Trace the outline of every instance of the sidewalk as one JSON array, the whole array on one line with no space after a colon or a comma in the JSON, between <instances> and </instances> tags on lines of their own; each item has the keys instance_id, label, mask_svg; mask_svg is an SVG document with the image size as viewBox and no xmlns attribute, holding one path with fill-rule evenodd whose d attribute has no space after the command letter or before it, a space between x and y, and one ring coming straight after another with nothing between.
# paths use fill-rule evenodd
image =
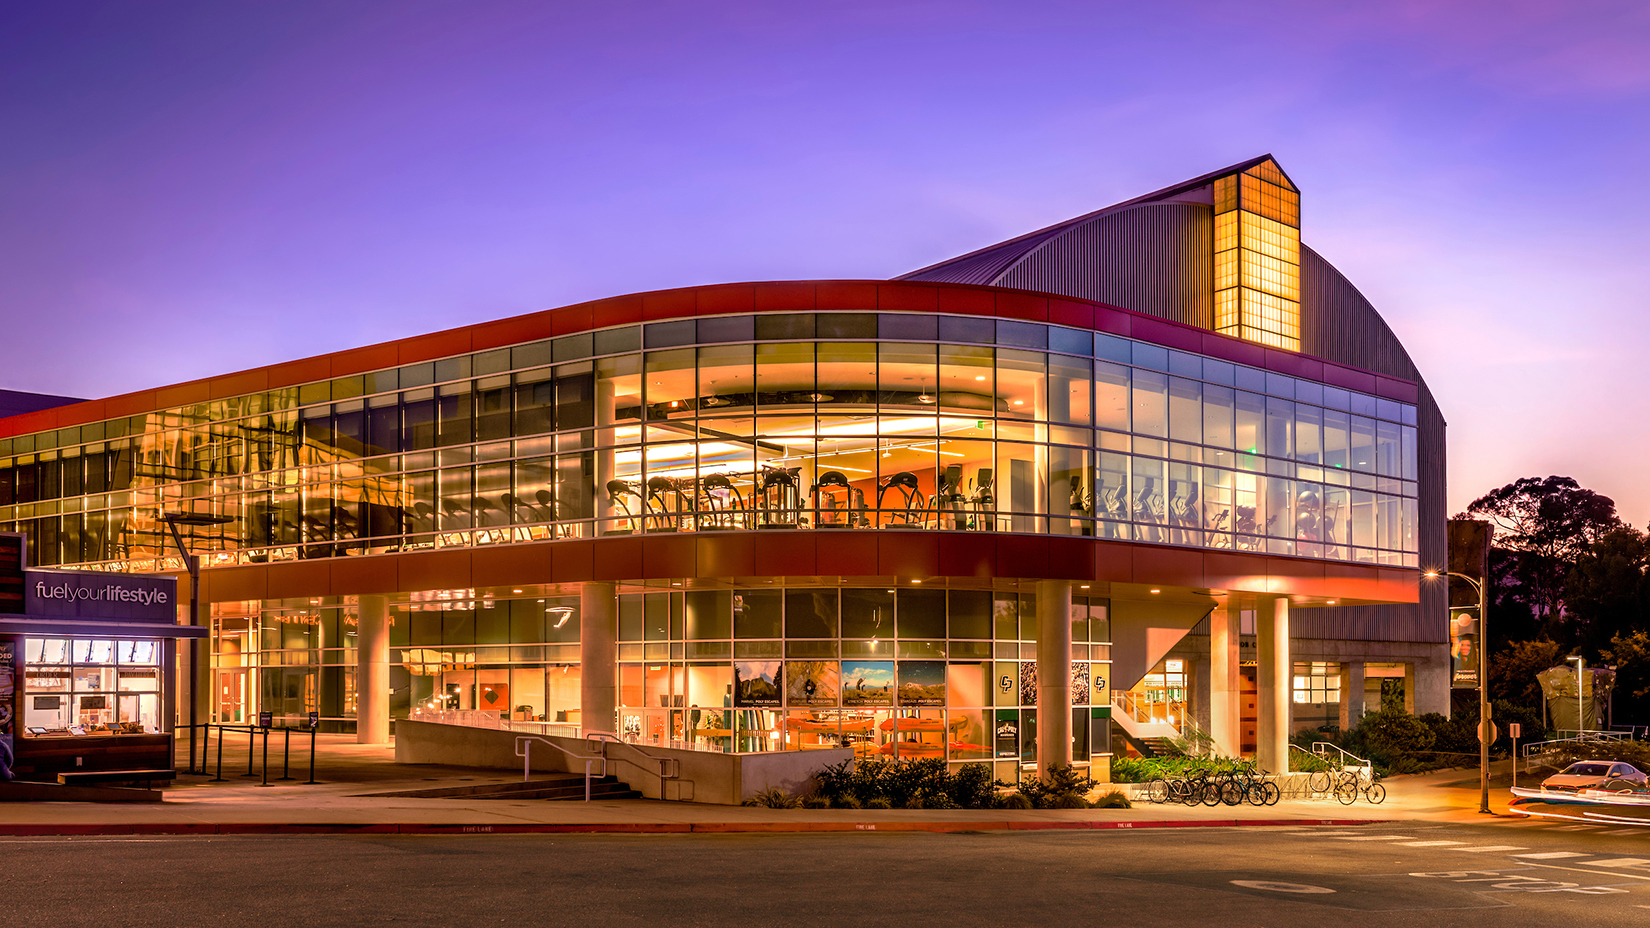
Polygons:
<instances>
[{"instance_id":1,"label":"sidewalk","mask_svg":"<svg viewBox=\"0 0 1650 928\"><path fill-rule=\"evenodd\" d=\"M271 738L271 785L262 787L260 775L249 777L246 744L227 744L223 756L223 782L182 774L159 803L0 803L0 835L311 833L397 833L401 834L606 832L639 833L917 830L936 831L1316 825L1348 825L1391 820L1478 821L1476 777L1462 771L1389 779L1386 803L1342 805L1332 800L1284 801L1273 807L1155 805L1144 801L1127 810L786 810L641 800L582 801L434 799L362 795L368 793L520 782L519 771L394 764L392 747L356 745L348 735L321 735L318 745L315 786L302 783L308 774L308 738L294 739L290 780L281 782L280 738ZM253 774L260 773L261 750L252 759ZM1505 809L1505 791L1494 804ZM1458 783L1470 776L1470 791ZM216 743L209 758L216 767Z\"/></svg>"}]
</instances>

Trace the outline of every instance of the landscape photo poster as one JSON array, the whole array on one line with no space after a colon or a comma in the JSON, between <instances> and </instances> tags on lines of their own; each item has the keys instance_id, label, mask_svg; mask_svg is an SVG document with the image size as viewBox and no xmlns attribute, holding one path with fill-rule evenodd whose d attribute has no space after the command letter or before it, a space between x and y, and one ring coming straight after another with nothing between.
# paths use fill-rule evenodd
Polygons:
<instances>
[{"instance_id":1,"label":"landscape photo poster","mask_svg":"<svg viewBox=\"0 0 1650 928\"><path fill-rule=\"evenodd\" d=\"M836 661L789 661L785 663L784 673L788 704L792 707L833 707L837 705L840 685L840 664Z\"/></svg>"},{"instance_id":2,"label":"landscape photo poster","mask_svg":"<svg viewBox=\"0 0 1650 928\"><path fill-rule=\"evenodd\" d=\"M781 662L777 660L764 661L734 661L734 708L778 708L782 702L782 677Z\"/></svg>"},{"instance_id":3,"label":"landscape photo poster","mask_svg":"<svg viewBox=\"0 0 1650 928\"><path fill-rule=\"evenodd\" d=\"M890 707L894 706L895 682L895 666L893 661L843 661L842 669L843 706L848 707Z\"/></svg>"},{"instance_id":4,"label":"landscape photo poster","mask_svg":"<svg viewBox=\"0 0 1650 928\"><path fill-rule=\"evenodd\" d=\"M945 663L941 661L901 661L898 666L898 697L900 706L943 706L945 702Z\"/></svg>"}]
</instances>

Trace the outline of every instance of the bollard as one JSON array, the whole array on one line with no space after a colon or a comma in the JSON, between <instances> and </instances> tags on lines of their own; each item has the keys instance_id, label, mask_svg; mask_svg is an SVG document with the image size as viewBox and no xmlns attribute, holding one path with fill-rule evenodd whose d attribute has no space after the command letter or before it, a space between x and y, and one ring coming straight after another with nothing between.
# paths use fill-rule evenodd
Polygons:
<instances>
[{"instance_id":1,"label":"bollard","mask_svg":"<svg viewBox=\"0 0 1650 928\"><path fill-rule=\"evenodd\" d=\"M310 727L311 742L309 756L309 778L305 784L315 784L319 782L315 779L315 752L317 723L312 723Z\"/></svg>"},{"instance_id":2,"label":"bollard","mask_svg":"<svg viewBox=\"0 0 1650 928\"><path fill-rule=\"evenodd\" d=\"M295 778L289 775L290 747L290 728L283 728L283 775L277 779L283 781L294 780Z\"/></svg>"},{"instance_id":3,"label":"bollard","mask_svg":"<svg viewBox=\"0 0 1650 928\"><path fill-rule=\"evenodd\" d=\"M224 735L223 728L220 724L218 741L216 775L208 782L224 782L225 780L222 775L223 741ZM208 726L208 735L210 730L210 726Z\"/></svg>"},{"instance_id":4,"label":"bollard","mask_svg":"<svg viewBox=\"0 0 1650 928\"><path fill-rule=\"evenodd\" d=\"M269 781L268 776L268 751L269 729L263 728L263 761L261 767L262 782L260 784L261 787L268 787L272 785Z\"/></svg>"}]
</instances>

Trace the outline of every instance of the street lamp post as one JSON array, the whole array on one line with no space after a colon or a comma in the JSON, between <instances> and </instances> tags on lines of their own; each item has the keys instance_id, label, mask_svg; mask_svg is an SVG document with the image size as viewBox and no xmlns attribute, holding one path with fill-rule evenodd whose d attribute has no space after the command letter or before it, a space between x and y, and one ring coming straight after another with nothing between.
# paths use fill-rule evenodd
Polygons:
<instances>
[{"instance_id":1,"label":"street lamp post","mask_svg":"<svg viewBox=\"0 0 1650 928\"><path fill-rule=\"evenodd\" d=\"M197 526L218 525L234 521L229 517L176 512L165 512L160 517L167 525L178 552L190 577L190 602L189 613L190 625L202 626L199 613L199 557L188 552L178 528L179 525ZM199 638L191 638L189 645L189 698L188 715L190 736L188 773L197 774L196 763L195 734L198 723Z\"/></svg>"},{"instance_id":2,"label":"street lamp post","mask_svg":"<svg viewBox=\"0 0 1650 928\"><path fill-rule=\"evenodd\" d=\"M1458 578L1470 583L1478 595L1478 683L1480 718L1480 778L1481 782L1480 813L1490 813L1489 798L1489 746L1491 733L1490 708L1488 695L1487 628L1486 614L1487 608L1486 586L1483 581L1464 574L1451 571L1427 571L1424 576L1433 579L1443 575Z\"/></svg>"}]
</instances>

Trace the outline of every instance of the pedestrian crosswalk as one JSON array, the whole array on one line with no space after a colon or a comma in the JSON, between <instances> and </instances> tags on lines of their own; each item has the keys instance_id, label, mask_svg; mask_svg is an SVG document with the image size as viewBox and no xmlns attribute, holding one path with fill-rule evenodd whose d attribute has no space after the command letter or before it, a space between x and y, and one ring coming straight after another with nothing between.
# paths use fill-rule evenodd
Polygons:
<instances>
[{"instance_id":1,"label":"pedestrian crosswalk","mask_svg":"<svg viewBox=\"0 0 1650 928\"><path fill-rule=\"evenodd\" d=\"M1321 839L1327 842L1344 842L1350 845L1412 848L1482 855L1504 855L1513 860L1533 864L1602 868L1621 873L1634 873L1637 879L1650 879L1650 857L1612 856L1606 853L1565 850L1537 850L1528 846L1497 843L1476 843L1470 840L1420 837L1413 834L1390 833L1370 833L1366 830L1291 830L1282 833L1290 836ZM1510 819L1484 823L1524 830L1534 838L1538 832L1639 837L1650 836L1650 828L1624 828L1606 824L1582 823L1537 819Z\"/></svg>"}]
</instances>

